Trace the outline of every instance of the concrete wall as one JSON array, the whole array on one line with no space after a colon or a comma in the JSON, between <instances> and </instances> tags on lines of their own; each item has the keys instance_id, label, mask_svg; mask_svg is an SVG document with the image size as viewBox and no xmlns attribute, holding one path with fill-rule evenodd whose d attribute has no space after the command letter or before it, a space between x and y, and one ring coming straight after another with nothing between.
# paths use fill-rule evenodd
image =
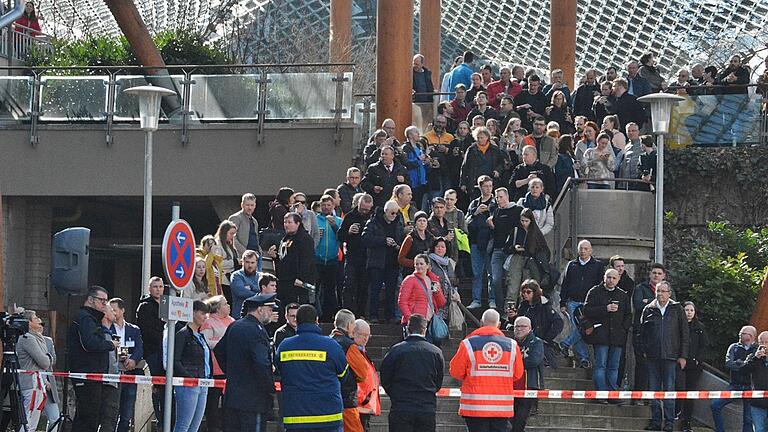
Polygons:
<instances>
[{"instance_id":1,"label":"concrete wall","mask_svg":"<svg viewBox=\"0 0 768 432\"><path fill-rule=\"evenodd\" d=\"M190 131L191 141L186 147L181 144L181 130L175 126L165 127L154 134L154 196L202 196L239 195L244 191L273 196L279 187L287 183L310 194L319 194L327 186L340 184L352 160L353 124L343 124L341 145L336 146L333 139L334 127L333 122L315 123L314 122L266 124L264 145L257 146L255 124L206 125ZM143 195L144 135L136 125L118 125L114 132L114 143L108 147L105 141L105 127L101 125L40 125L38 146L32 146L29 141L29 127L0 130L3 149L0 159L0 179L5 196L139 196Z\"/></svg>"}]
</instances>

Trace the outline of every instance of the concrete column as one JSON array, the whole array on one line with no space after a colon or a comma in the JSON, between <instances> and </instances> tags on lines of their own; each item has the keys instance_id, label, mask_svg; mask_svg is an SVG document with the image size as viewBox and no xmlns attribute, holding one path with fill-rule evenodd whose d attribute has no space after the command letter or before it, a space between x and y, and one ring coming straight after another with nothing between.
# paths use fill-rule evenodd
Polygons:
<instances>
[{"instance_id":1,"label":"concrete column","mask_svg":"<svg viewBox=\"0 0 768 432\"><path fill-rule=\"evenodd\" d=\"M389 0L377 2L377 49L376 84L376 104L377 124L379 125L387 118L392 118L396 123L396 135L399 139L404 140L403 130L412 123L412 105L411 101L412 85L413 27L413 0Z\"/></svg>"},{"instance_id":2,"label":"concrete column","mask_svg":"<svg viewBox=\"0 0 768 432\"><path fill-rule=\"evenodd\" d=\"M575 66L576 30L577 8L577 0L551 0L550 17L551 24L550 31L550 70L562 69L564 78L570 89L574 90Z\"/></svg>"},{"instance_id":3,"label":"concrete column","mask_svg":"<svg viewBox=\"0 0 768 432\"><path fill-rule=\"evenodd\" d=\"M432 73L433 86L437 92L439 90L442 76L440 68L441 62L440 56L441 48L441 0L421 0L420 7L419 34L419 52L425 56L425 65Z\"/></svg>"},{"instance_id":4,"label":"concrete column","mask_svg":"<svg viewBox=\"0 0 768 432\"><path fill-rule=\"evenodd\" d=\"M52 207L42 199L29 199L27 206L26 230L25 237L27 242L26 257L24 265L25 271L23 298L23 307L42 311L50 309L47 296L48 280L51 265L52 217Z\"/></svg>"},{"instance_id":5,"label":"concrete column","mask_svg":"<svg viewBox=\"0 0 768 432\"><path fill-rule=\"evenodd\" d=\"M351 61L351 43L352 39L351 30L351 21L352 5L351 0L331 0L330 5L330 41L329 45L330 49L329 58L329 62L334 63L346 63Z\"/></svg>"},{"instance_id":6,"label":"concrete column","mask_svg":"<svg viewBox=\"0 0 768 432\"><path fill-rule=\"evenodd\" d=\"M4 252L3 257L5 271L4 278L4 306L6 311L10 310L15 302L20 305L24 300L23 295L25 287L25 269L26 249L29 243L25 240L26 216L27 218L25 198L13 197L6 197L3 201L4 234L3 245Z\"/></svg>"}]
</instances>

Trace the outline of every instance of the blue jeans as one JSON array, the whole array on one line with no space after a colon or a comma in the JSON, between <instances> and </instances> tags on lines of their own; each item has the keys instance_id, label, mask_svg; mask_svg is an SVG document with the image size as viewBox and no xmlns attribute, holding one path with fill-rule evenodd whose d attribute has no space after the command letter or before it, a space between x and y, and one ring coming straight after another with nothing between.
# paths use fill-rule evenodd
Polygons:
<instances>
[{"instance_id":1,"label":"blue jeans","mask_svg":"<svg viewBox=\"0 0 768 432\"><path fill-rule=\"evenodd\" d=\"M750 408L751 418L754 432L766 432L766 418L768 415L768 409L758 407L751 404Z\"/></svg>"},{"instance_id":2,"label":"blue jeans","mask_svg":"<svg viewBox=\"0 0 768 432\"><path fill-rule=\"evenodd\" d=\"M119 419L116 431L119 432L126 432L128 431L135 412L135 403L137 395L137 385L125 383L121 385L120 405L119 412Z\"/></svg>"},{"instance_id":3,"label":"blue jeans","mask_svg":"<svg viewBox=\"0 0 768 432\"><path fill-rule=\"evenodd\" d=\"M734 399L714 399L711 404L711 411L716 432L724 432L725 430L722 412L723 407L738 400ZM753 431L752 424L751 407L749 399L742 399L743 409L743 421L742 432ZM745 390L749 390L751 386L745 385L739 385L729 384L728 390L740 391Z\"/></svg>"},{"instance_id":4,"label":"blue jeans","mask_svg":"<svg viewBox=\"0 0 768 432\"><path fill-rule=\"evenodd\" d=\"M593 379L596 390L603 391L618 390L618 370L623 349L619 346L598 345L594 345L594 353L595 359L593 373Z\"/></svg>"},{"instance_id":5,"label":"blue jeans","mask_svg":"<svg viewBox=\"0 0 768 432\"><path fill-rule=\"evenodd\" d=\"M175 386L174 390L176 405L176 421L172 432L197 432L199 428L204 415L207 398L208 387L187 387Z\"/></svg>"},{"instance_id":6,"label":"blue jeans","mask_svg":"<svg viewBox=\"0 0 768 432\"><path fill-rule=\"evenodd\" d=\"M589 360L589 352L587 346L581 337L578 326L574 318L574 312L576 308L583 305L584 303L571 300L567 300L567 310L572 324L571 333L567 338L562 341L562 343L574 351L581 361Z\"/></svg>"},{"instance_id":7,"label":"blue jeans","mask_svg":"<svg viewBox=\"0 0 768 432\"><path fill-rule=\"evenodd\" d=\"M483 286L483 276L487 274L489 283L489 289L491 285L490 264L490 256L487 254L486 249L475 244L471 244L470 247L472 270L473 274L472 291L472 301L481 302L481 297ZM493 295L492 290L490 290L489 298Z\"/></svg>"},{"instance_id":8,"label":"blue jeans","mask_svg":"<svg viewBox=\"0 0 768 432\"><path fill-rule=\"evenodd\" d=\"M379 296L382 284L385 286L385 296L386 300L385 309L385 319L391 319L395 317L396 298L396 294L398 286L398 280L399 272L397 267L387 269L369 268L368 272L370 284L369 301L369 314L371 319L378 319L379 305Z\"/></svg>"},{"instance_id":9,"label":"blue jeans","mask_svg":"<svg viewBox=\"0 0 768 432\"><path fill-rule=\"evenodd\" d=\"M677 366L677 362L673 360L648 359L647 368L649 380L649 390L654 391L676 391L675 383ZM671 399L664 399L663 403L665 422L667 424L673 424L675 415L675 401ZM662 401L654 398L651 402L652 423L662 425L662 411L661 409Z\"/></svg>"},{"instance_id":10,"label":"blue jeans","mask_svg":"<svg viewBox=\"0 0 768 432\"><path fill-rule=\"evenodd\" d=\"M497 308L503 308L502 303L506 297L506 290L504 286L504 271L503 266L507 256L502 249L498 249L494 248L491 257L491 278L492 290L490 290L489 298L489 302L498 299Z\"/></svg>"}]
</instances>

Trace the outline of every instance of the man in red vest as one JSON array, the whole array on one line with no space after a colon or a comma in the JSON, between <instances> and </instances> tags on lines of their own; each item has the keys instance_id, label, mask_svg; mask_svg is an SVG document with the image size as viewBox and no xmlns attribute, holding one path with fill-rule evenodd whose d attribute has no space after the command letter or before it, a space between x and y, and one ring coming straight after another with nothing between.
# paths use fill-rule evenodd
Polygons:
<instances>
[{"instance_id":1,"label":"man in red vest","mask_svg":"<svg viewBox=\"0 0 768 432\"><path fill-rule=\"evenodd\" d=\"M505 336L499 328L501 316L493 309L487 309L482 316L482 327L474 331L460 344L457 352L450 363L450 372L453 377L462 381L459 414L465 419L469 432L482 431L503 432L507 431L507 421L514 416L514 399L512 395L515 381L519 380L524 374L524 365L520 349L516 341Z\"/></svg>"}]
</instances>

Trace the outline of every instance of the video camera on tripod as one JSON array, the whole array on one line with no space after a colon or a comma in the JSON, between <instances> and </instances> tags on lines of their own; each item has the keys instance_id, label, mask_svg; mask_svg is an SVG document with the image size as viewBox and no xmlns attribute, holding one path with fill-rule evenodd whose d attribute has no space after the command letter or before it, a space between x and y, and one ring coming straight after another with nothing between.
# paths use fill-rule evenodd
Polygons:
<instances>
[{"instance_id":1,"label":"video camera on tripod","mask_svg":"<svg viewBox=\"0 0 768 432\"><path fill-rule=\"evenodd\" d=\"M21 313L8 314L7 312L0 312L0 339L3 345L2 372L0 384L0 401L4 401L8 397L10 404L10 411L0 412L0 425L12 424L15 430L28 430L25 410L23 408L23 402L19 382L19 365L16 353L16 345L20 337L29 332L29 320Z\"/></svg>"},{"instance_id":2,"label":"video camera on tripod","mask_svg":"<svg viewBox=\"0 0 768 432\"><path fill-rule=\"evenodd\" d=\"M29 320L25 318L22 313L17 313L9 314L6 312L0 312L0 339L3 343L4 350L9 351L14 351L16 343L20 337L29 331Z\"/></svg>"}]
</instances>

